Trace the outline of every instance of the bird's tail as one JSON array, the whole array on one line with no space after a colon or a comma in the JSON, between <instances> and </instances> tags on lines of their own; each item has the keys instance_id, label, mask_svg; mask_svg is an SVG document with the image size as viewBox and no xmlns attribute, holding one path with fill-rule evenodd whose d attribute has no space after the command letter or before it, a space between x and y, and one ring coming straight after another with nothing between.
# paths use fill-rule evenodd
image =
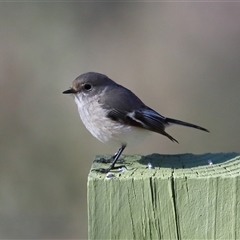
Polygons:
<instances>
[{"instance_id":1,"label":"bird's tail","mask_svg":"<svg viewBox=\"0 0 240 240\"><path fill-rule=\"evenodd\" d=\"M206 129L197 125L190 123L174 119L170 118L166 118L165 120L167 123L180 125L188 127L190 127L204 131L208 132L210 131Z\"/></svg>"}]
</instances>

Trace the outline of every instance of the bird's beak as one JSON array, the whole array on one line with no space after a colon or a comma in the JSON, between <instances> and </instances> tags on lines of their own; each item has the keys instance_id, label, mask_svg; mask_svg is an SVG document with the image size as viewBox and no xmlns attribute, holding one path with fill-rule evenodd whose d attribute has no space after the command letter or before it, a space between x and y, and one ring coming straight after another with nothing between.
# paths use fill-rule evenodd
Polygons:
<instances>
[{"instance_id":1,"label":"bird's beak","mask_svg":"<svg viewBox=\"0 0 240 240\"><path fill-rule=\"evenodd\" d=\"M63 94L72 94L77 93L75 92L77 91L72 88L69 89L63 92Z\"/></svg>"}]
</instances>

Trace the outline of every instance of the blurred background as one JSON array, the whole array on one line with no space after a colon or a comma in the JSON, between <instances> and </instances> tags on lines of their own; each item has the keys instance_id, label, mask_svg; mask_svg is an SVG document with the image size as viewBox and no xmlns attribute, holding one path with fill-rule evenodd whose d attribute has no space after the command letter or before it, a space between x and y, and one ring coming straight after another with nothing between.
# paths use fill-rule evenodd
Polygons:
<instances>
[{"instance_id":1,"label":"blurred background","mask_svg":"<svg viewBox=\"0 0 240 240\"><path fill-rule=\"evenodd\" d=\"M97 154L113 154L116 150L97 141L84 127L78 115L77 108L72 98L62 94L77 76L88 71L104 73L117 82L131 89L148 105L166 116L191 122L209 129L210 134L192 129L174 126L167 131L181 143L175 144L159 134L153 134L142 143L134 148L126 148L125 154L143 154L160 153L164 154L220 152L239 151L239 124L240 54L239 3L173 2L165 3L113 2L89 3L72 2L53 3L42 2L12 3L0 3L0 122L1 126L0 163L0 238L43 239L87 239L87 178L92 162Z\"/></svg>"}]
</instances>

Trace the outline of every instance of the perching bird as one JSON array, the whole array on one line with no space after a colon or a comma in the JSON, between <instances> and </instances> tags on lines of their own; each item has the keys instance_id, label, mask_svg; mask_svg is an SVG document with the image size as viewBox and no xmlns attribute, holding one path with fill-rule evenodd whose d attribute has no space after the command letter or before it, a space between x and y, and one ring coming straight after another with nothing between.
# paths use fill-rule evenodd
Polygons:
<instances>
[{"instance_id":1,"label":"perching bird","mask_svg":"<svg viewBox=\"0 0 240 240\"><path fill-rule=\"evenodd\" d=\"M118 151L113 155L111 165L106 169L102 168L97 170L100 172L106 173L113 169L118 169L115 165L121 154L126 147L132 144L135 144L143 139L146 135L152 131L168 137L172 142L179 142L169 134L165 132L165 128L173 124L181 125L194 128L208 132L208 130L197 125L174 119L163 116L147 106L132 92L128 89L118 84L103 74L93 72L89 72L81 75L74 80L70 89L63 92L65 94L72 94L78 107L78 111L83 123L93 136L102 142L114 144L119 147Z\"/></svg>"}]
</instances>

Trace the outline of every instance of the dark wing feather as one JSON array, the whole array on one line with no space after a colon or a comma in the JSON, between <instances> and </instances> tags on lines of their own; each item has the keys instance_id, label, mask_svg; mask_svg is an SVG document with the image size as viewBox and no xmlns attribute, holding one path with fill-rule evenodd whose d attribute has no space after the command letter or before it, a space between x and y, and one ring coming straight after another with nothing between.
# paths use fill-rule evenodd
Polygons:
<instances>
[{"instance_id":1,"label":"dark wing feather","mask_svg":"<svg viewBox=\"0 0 240 240\"><path fill-rule=\"evenodd\" d=\"M169 138L170 140L178 143L178 141L172 137L172 136L165 132L165 121L164 123L165 118L154 111L150 109L139 110L131 112L123 112L115 109L109 111L107 117L115 121L132 126L146 129L163 135Z\"/></svg>"},{"instance_id":2,"label":"dark wing feather","mask_svg":"<svg viewBox=\"0 0 240 240\"><path fill-rule=\"evenodd\" d=\"M165 132L165 128L168 124L165 117L162 116L150 108L145 105L136 95L129 90L125 88L120 85L116 84L111 86L112 87L106 90L111 92L106 92L102 95L98 101L107 112L107 117L115 121L132 126L146 129L167 136L171 141L179 142L171 136Z\"/></svg>"},{"instance_id":3,"label":"dark wing feather","mask_svg":"<svg viewBox=\"0 0 240 240\"><path fill-rule=\"evenodd\" d=\"M178 141L172 137L172 136L165 132L165 128L168 124L169 125L165 117L159 114L155 111L150 108L146 107L147 108L137 111L134 112L134 115L131 114L132 117L137 121L143 122L142 123L144 128L148 129L149 130L163 135L169 138L171 141L179 143L178 142Z\"/></svg>"}]
</instances>

